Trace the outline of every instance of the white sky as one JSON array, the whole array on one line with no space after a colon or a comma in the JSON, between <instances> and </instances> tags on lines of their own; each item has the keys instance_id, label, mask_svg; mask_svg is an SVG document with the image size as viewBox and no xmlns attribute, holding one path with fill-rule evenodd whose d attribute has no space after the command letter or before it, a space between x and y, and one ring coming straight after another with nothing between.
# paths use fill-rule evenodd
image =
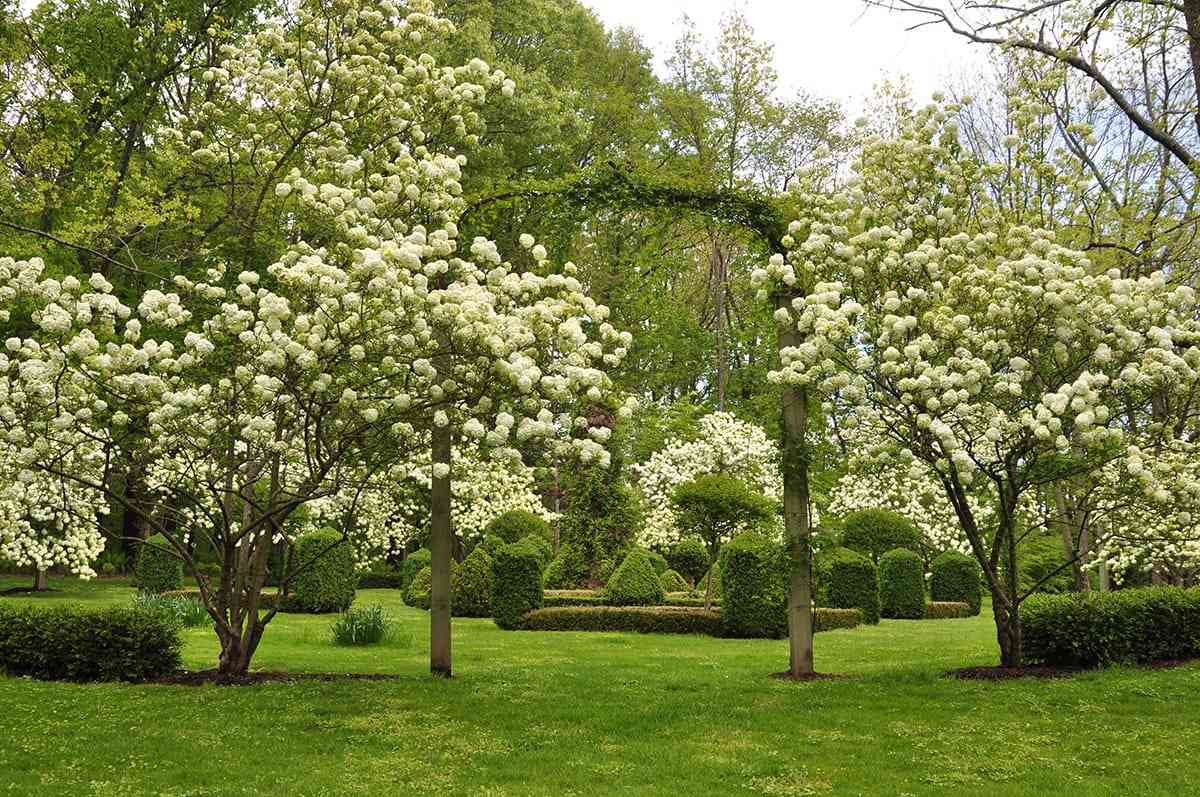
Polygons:
<instances>
[{"instance_id":1,"label":"white sky","mask_svg":"<svg viewBox=\"0 0 1200 797\"><path fill-rule=\"evenodd\" d=\"M850 111L857 108L881 78L908 75L916 102L924 102L951 77L981 63L984 53L980 45L973 46L940 28L929 26L910 33L904 29L914 21L911 17L864 6L861 0L583 0L609 28L621 25L635 29L660 62L678 33L678 21L685 12L695 21L699 30L709 41L715 39L720 18L727 9L740 7L753 25L757 38L773 43L782 90L802 89L819 96L841 100Z\"/></svg>"}]
</instances>

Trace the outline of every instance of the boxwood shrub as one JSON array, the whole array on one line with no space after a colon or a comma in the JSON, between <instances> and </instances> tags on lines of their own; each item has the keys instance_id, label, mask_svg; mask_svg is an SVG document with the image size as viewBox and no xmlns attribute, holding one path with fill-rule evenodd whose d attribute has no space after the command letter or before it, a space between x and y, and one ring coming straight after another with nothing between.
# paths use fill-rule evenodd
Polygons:
<instances>
[{"instance_id":1,"label":"boxwood shrub","mask_svg":"<svg viewBox=\"0 0 1200 797\"><path fill-rule=\"evenodd\" d=\"M519 626L527 630L554 631L619 631L623 632L701 634L719 637L721 629L721 619L719 613L691 607L637 606L614 607L609 606L541 608L526 615Z\"/></svg>"},{"instance_id":2,"label":"boxwood shrub","mask_svg":"<svg viewBox=\"0 0 1200 797\"><path fill-rule=\"evenodd\" d=\"M520 627L521 619L527 612L542 607L542 575L536 550L527 545L516 543L501 548L493 559L492 617L500 628L512 629Z\"/></svg>"},{"instance_id":3,"label":"boxwood shrub","mask_svg":"<svg viewBox=\"0 0 1200 797\"><path fill-rule=\"evenodd\" d=\"M531 534L538 535L548 542L552 541L552 530L549 523L534 513L524 510L511 510L501 515L488 524L485 530L487 534L494 534L504 539L506 543L514 543Z\"/></svg>"},{"instance_id":4,"label":"boxwood shrub","mask_svg":"<svg viewBox=\"0 0 1200 797\"><path fill-rule=\"evenodd\" d=\"M589 568L588 563L582 551L576 546L569 544L562 544L554 557L546 567L543 576L543 584L546 589L555 590L567 590L580 588L587 585L589 574Z\"/></svg>"},{"instance_id":5,"label":"boxwood shrub","mask_svg":"<svg viewBox=\"0 0 1200 797\"><path fill-rule=\"evenodd\" d=\"M825 601L831 608L860 609L863 622L877 625L880 615L879 592L875 565L865 556L847 548L836 548L823 556L823 569Z\"/></svg>"},{"instance_id":6,"label":"boxwood shrub","mask_svg":"<svg viewBox=\"0 0 1200 797\"><path fill-rule=\"evenodd\" d=\"M714 601L720 600L722 596L722 581L719 561L715 562L697 585L697 590L702 595L706 590L709 579L711 578L713 583L711 596Z\"/></svg>"},{"instance_id":7,"label":"boxwood shrub","mask_svg":"<svg viewBox=\"0 0 1200 797\"><path fill-rule=\"evenodd\" d=\"M431 603L430 595L432 582L432 573L430 565L421 568L402 594L403 602L409 606L430 611Z\"/></svg>"},{"instance_id":8,"label":"boxwood shrub","mask_svg":"<svg viewBox=\"0 0 1200 797\"><path fill-rule=\"evenodd\" d=\"M899 548L887 552L879 559L878 574L881 617L895 619L923 619L926 615L926 601L924 581L924 566L922 558L911 550Z\"/></svg>"},{"instance_id":9,"label":"boxwood shrub","mask_svg":"<svg viewBox=\"0 0 1200 797\"><path fill-rule=\"evenodd\" d=\"M357 571L358 581L357 585L359 589L400 589L402 582L402 572L385 560L378 560L366 568Z\"/></svg>"},{"instance_id":10,"label":"boxwood shrub","mask_svg":"<svg viewBox=\"0 0 1200 797\"><path fill-rule=\"evenodd\" d=\"M134 570L133 582L140 592L155 594L181 589L183 578L183 568L181 559L175 554L170 542L162 534L156 534L139 544Z\"/></svg>"},{"instance_id":11,"label":"boxwood shrub","mask_svg":"<svg viewBox=\"0 0 1200 797\"><path fill-rule=\"evenodd\" d=\"M924 617L926 619L957 619L972 616L969 605L964 602L938 601L927 602Z\"/></svg>"},{"instance_id":12,"label":"boxwood shrub","mask_svg":"<svg viewBox=\"0 0 1200 797\"><path fill-rule=\"evenodd\" d=\"M931 566L931 579L930 588L932 600L936 602L964 602L968 605L971 617L980 614L982 597L981 582L981 570L974 558L957 551L947 551L934 559Z\"/></svg>"},{"instance_id":13,"label":"boxwood shrub","mask_svg":"<svg viewBox=\"0 0 1200 797\"><path fill-rule=\"evenodd\" d=\"M289 584L289 593L283 607L285 611L309 613L344 612L353 602L357 586L357 579L353 549L340 533L332 529L319 529L300 536L295 543L289 559L289 571L296 571Z\"/></svg>"},{"instance_id":14,"label":"boxwood shrub","mask_svg":"<svg viewBox=\"0 0 1200 797\"><path fill-rule=\"evenodd\" d=\"M815 608L813 614L814 632L828 631L842 629L849 629L857 627L862 623L862 616L859 609L821 608Z\"/></svg>"},{"instance_id":15,"label":"boxwood shrub","mask_svg":"<svg viewBox=\"0 0 1200 797\"><path fill-rule=\"evenodd\" d=\"M543 607L585 606L606 605L606 597L600 592L585 590L545 590L543 594Z\"/></svg>"},{"instance_id":16,"label":"boxwood shrub","mask_svg":"<svg viewBox=\"0 0 1200 797\"><path fill-rule=\"evenodd\" d=\"M722 617L726 636L742 638L764 637L776 638L787 634L787 601L788 589L781 557L782 548L761 533L747 532L738 535L722 547L719 560L722 586Z\"/></svg>"},{"instance_id":17,"label":"boxwood shrub","mask_svg":"<svg viewBox=\"0 0 1200 797\"><path fill-rule=\"evenodd\" d=\"M409 586L421 569L431 564L431 551L427 548L421 548L409 554L401 563L399 568L401 576L400 589L407 590Z\"/></svg>"},{"instance_id":18,"label":"boxwood shrub","mask_svg":"<svg viewBox=\"0 0 1200 797\"><path fill-rule=\"evenodd\" d=\"M643 549L649 557L656 574L660 576L671 568L665 557L656 551L644 547Z\"/></svg>"},{"instance_id":19,"label":"boxwood shrub","mask_svg":"<svg viewBox=\"0 0 1200 797\"><path fill-rule=\"evenodd\" d=\"M452 571L452 615L463 617L491 617L492 576L493 558L482 546L478 546Z\"/></svg>"},{"instance_id":20,"label":"boxwood shrub","mask_svg":"<svg viewBox=\"0 0 1200 797\"><path fill-rule=\"evenodd\" d=\"M709 567L709 556L704 544L698 537L686 537L674 544L667 552L666 558L671 568L688 580L689 584L694 584L703 578Z\"/></svg>"},{"instance_id":21,"label":"boxwood shrub","mask_svg":"<svg viewBox=\"0 0 1200 797\"><path fill-rule=\"evenodd\" d=\"M843 520L842 546L858 552L870 558L874 563L878 563L884 553L897 548L903 548L920 553L920 533L912 522L903 516L890 511L878 509L870 509L848 513Z\"/></svg>"},{"instance_id":22,"label":"boxwood shrub","mask_svg":"<svg viewBox=\"0 0 1200 797\"><path fill-rule=\"evenodd\" d=\"M177 624L160 613L130 608L85 608L76 606L40 607L0 606L0 669L11 676L27 676L45 680L90 681L142 681L168 675L180 669L181 641Z\"/></svg>"},{"instance_id":23,"label":"boxwood shrub","mask_svg":"<svg viewBox=\"0 0 1200 797\"><path fill-rule=\"evenodd\" d=\"M679 573L672 569L669 569L659 576L659 581L664 593L681 592L689 590L688 582Z\"/></svg>"},{"instance_id":24,"label":"boxwood shrub","mask_svg":"<svg viewBox=\"0 0 1200 797\"><path fill-rule=\"evenodd\" d=\"M604 592L608 604L614 606L656 606L662 603L665 595L649 552L644 549L635 548L628 554L609 580Z\"/></svg>"},{"instance_id":25,"label":"boxwood shrub","mask_svg":"<svg viewBox=\"0 0 1200 797\"><path fill-rule=\"evenodd\" d=\"M1121 662L1141 664L1200 656L1200 589L1185 589L1174 587L1150 587L1105 593L1094 592L1057 595L1034 594L1023 605L1020 612L1023 628L1023 656L1026 662L1062 666L1098 666Z\"/></svg>"},{"instance_id":26,"label":"boxwood shrub","mask_svg":"<svg viewBox=\"0 0 1200 797\"><path fill-rule=\"evenodd\" d=\"M553 558L553 549L552 545L546 538L539 534L528 534L519 541L537 551L540 566L544 570Z\"/></svg>"}]
</instances>

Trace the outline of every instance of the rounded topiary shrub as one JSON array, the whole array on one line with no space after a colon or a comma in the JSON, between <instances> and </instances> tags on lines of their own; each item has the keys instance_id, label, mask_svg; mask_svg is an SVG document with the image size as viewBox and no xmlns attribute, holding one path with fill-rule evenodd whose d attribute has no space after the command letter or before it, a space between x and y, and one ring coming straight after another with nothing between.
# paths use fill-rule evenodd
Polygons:
<instances>
[{"instance_id":1,"label":"rounded topiary shrub","mask_svg":"<svg viewBox=\"0 0 1200 797\"><path fill-rule=\"evenodd\" d=\"M432 583L432 571L430 566L426 565L417 573L403 593L402 597L406 605L428 611L431 605L430 595Z\"/></svg>"},{"instance_id":2,"label":"rounded topiary shrub","mask_svg":"<svg viewBox=\"0 0 1200 797\"><path fill-rule=\"evenodd\" d=\"M649 552L644 549L636 548L629 553L613 573L605 588L604 593L609 604L617 606L636 605L661 605L665 598L664 591L654 566L654 561Z\"/></svg>"},{"instance_id":3,"label":"rounded topiary shrub","mask_svg":"<svg viewBox=\"0 0 1200 797\"><path fill-rule=\"evenodd\" d=\"M399 567L400 575L400 590L406 590L420 571L431 564L431 551L427 548L421 548L409 554L401 563Z\"/></svg>"},{"instance_id":4,"label":"rounded topiary shrub","mask_svg":"<svg viewBox=\"0 0 1200 797\"><path fill-rule=\"evenodd\" d=\"M340 533L332 529L320 529L300 536L294 544L289 560L289 569L295 573L289 584L289 594L286 604L287 611L313 613L341 612L348 609L354 600L358 579L353 548Z\"/></svg>"},{"instance_id":5,"label":"rounded topiary shrub","mask_svg":"<svg viewBox=\"0 0 1200 797\"><path fill-rule=\"evenodd\" d=\"M492 615L497 625L506 629L514 629L519 627L523 616L530 611L541 607L543 598L541 570L537 551L528 545L517 543L502 547L493 559Z\"/></svg>"},{"instance_id":6,"label":"rounded topiary shrub","mask_svg":"<svg viewBox=\"0 0 1200 797\"><path fill-rule=\"evenodd\" d=\"M689 586L687 582L679 573L672 569L669 569L659 576L660 583L665 593L680 592L689 590Z\"/></svg>"},{"instance_id":7,"label":"rounded topiary shrub","mask_svg":"<svg viewBox=\"0 0 1200 797\"><path fill-rule=\"evenodd\" d=\"M531 534L522 538L519 542L533 548L538 554L540 564L543 569L549 564L553 557L553 551L551 543L539 534Z\"/></svg>"},{"instance_id":8,"label":"rounded topiary shrub","mask_svg":"<svg viewBox=\"0 0 1200 797\"><path fill-rule=\"evenodd\" d=\"M886 552L880 559L878 570L880 612L882 617L894 619L922 619L925 615L926 605L923 561L919 555L909 550L899 548Z\"/></svg>"},{"instance_id":9,"label":"rounded topiary shrub","mask_svg":"<svg viewBox=\"0 0 1200 797\"><path fill-rule=\"evenodd\" d=\"M982 596L980 579L981 573L980 567L973 558L957 551L948 551L935 558L931 566L932 573L930 587L932 601L959 602L966 603L972 616L980 614Z\"/></svg>"},{"instance_id":10,"label":"rounded topiary shrub","mask_svg":"<svg viewBox=\"0 0 1200 797\"><path fill-rule=\"evenodd\" d=\"M491 606L493 557L480 545L452 571L452 612L454 616L471 617L491 617Z\"/></svg>"},{"instance_id":11,"label":"rounded topiary shrub","mask_svg":"<svg viewBox=\"0 0 1200 797\"><path fill-rule=\"evenodd\" d=\"M762 534L747 532L739 535L722 547L719 562L723 594L721 612L723 632L729 637L746 638L762 637L777 638L787 633L787 585L784 575L781 547Z\"/></svg>"},{"instance_id":12,"label":"rounded topiary shrub","mask_svg":"<svg viewBox=\"0 0 1200 797\"><path fill-rule=\"evenodd\" d=\"M495 534L487 534L478 547L484 548L490 556L494 556L499 549L508 543L501 537Z\"/></svg>"},{"instance_id":13,"label":"rounded topiary shrub","mask_svg":"<svg viewBox=\"0 0 1200 797\"><path fill-rule=\"evenodd\" d=\"M139 552L135 563L133 583L140 592L155 594L178 590L182 587L183 573L182 561L174 552L170 542L161 533L150 537L139 545Z\"/></svg>"},{"instance_id":14,"label":"rounded topiary shrub","mask_svg":"<svg viewBox=\"0 0 1200 797\"><path fill-rule=\"evenodd\" d=\"M707 550L701 540L695 537L687 537L676 542L667 552L666 558L671 568L677 572L692 584L703 578L710 564Z\"/></svg>"},{"instance_id":15,"label":"rounded topiary shrub","mask_svg":"<svg viewBox=\"0 0 1200 797\"><path fill-rule=\"evenodd\" d=\"M870 559L855 551L844 548L836 548L823 557L824 595L829 608L855 608L860 610L864 623L877 624L880 617L879 593L876 568Z\"/></svg>"},{"instance_id":16,"label":"rounded topiary shrub","mask_svg":"<svg viewBox=\"0 0 1200 797\"><path fill-rule=\"evenodd\" d=\"M872 509L853 512L846 515L842 535L842 547L857 551L867 556L876 564L884 553L897 548L903 548L920 553L920 534L914 524L902 515L885 510Z\"/></svg>"},{"instance_id":17,"label":"rounded topiary shrub","mask_svg":"<svg viewBox=\"0 0 1200 797\"><path fill-rule=\"evenodd\" d=\"M539 535L548 542L552 540L552 530L548 522L533 513L525 510L510 510L493 520L486 528L486 534L494 534L504 539L506 543L514 543L531 534Z\"/></svg>"},{"instance_id":18,"label":"rounded topiary shrub","mask_svg":"<svg viewBox=\"0 0 1200 797\"><path fill-rule=\"evenodd\" d=\"M552 590L586 588L589 575L588 564L582 552L573 545L565 544L560 547L557 554L545 568L543 579L544 588Z\"/></svg>"}]
</instances>

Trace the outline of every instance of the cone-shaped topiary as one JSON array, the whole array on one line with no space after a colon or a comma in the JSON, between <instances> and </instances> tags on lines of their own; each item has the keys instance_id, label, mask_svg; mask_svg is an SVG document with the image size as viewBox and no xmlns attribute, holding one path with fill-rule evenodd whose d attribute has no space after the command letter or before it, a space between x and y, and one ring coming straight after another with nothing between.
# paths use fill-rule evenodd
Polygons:
<instances>
[{"instance_id":1,"label":"cone-shaped topiary","mask_svg":"<svg viewBox=\"0 0 1200 797\"><path fill-rule=\"evenodd\" d=\"M303 535L296 541L288 561L289 571L296 572L289 583L289 594L286 605L288 611L315 613L343 612L353 604L358 581L353 549L340 533L332 529L319 529Z\"/></svg>"},{"instance_id":2,"label":"cone-shaped topiary","mask_svg":"<svg viewBox=\"0 0 1200 797\"><path fill-rule=\"evenodd\" d=\"M452 612L454 616L467 617L491 617L492 574L493 558L484 547L478 546L453 571L451 582L452 588Z\"/></svg>"},{"instance_id":3,"label":"cone-shaped topiary","mask_svg":"<svg viewBox=\"0 0 1200 797\"><path fill-rule=\"evenodd\" d=\"M703 578L709 567L709 557L703 541L696 537L685 537L673 545L666 554L667 560L671 567L692 584Z\"/></svg>"},{"instance_id":4,"label":"cone-shaped topiary","mask_svg":"<svg viewBox=\"0 0 1200 797\"><path fill-rule=\"evenodd\" d=\"M569 544L565 544L559 547L558 553L545 568L543 579L543 584L546 589L558 590L563 589L574 589L586 587L589 575L589 569L588 564L582 552L574 546Z\"/></svg>"},{"instance_id":5,"label":"cone-shaped topiary","mask_svg":"<svg viewBox=\"0 0 1200 797\"><path fill-rule=\"evenodd\" d=\"M634 605L659 605L663 603L665 596L649 552L643 549L634 549L629 553L610 578L605 589L605 595L609 604L617 606Z\"/></svg>"},{"instance_id":6,"label":"cone-shaped topiary","mask_svg":"<svg viewBox=\"0 0 1200 797\"><path fill-rule=\"evenodd\" d=\"M492 615L498 627L508 629L520 628L521 618L528 612L541 607L543 598L542 577L537 551L528 545L517 543L500 548L493 560Z\"/></svg>"},{"instance_id":7,"label":"cone-shaped topiary","mask_svg":"<svg viewBox=\"0 0 1200 797\"><path fill-rule=\"evenodd\" d=\"M531 512L524 510L510 510L493 520L486 528L486 534L494 534L504 539L506 543L514 543L531 534L536 534L548 542L552 540L552 530L548 522Z\"/></svg>"},{"instance_id":8,"label":"cone-shaped topiary","mask_svg":"<svg viewBox=\"0 0 1200 797\"><path fill-rule=\"evenodd\" d=\"M139 545L138 555L135 564L133 582L140 592L154 594L178 590L182 587L183 571L181 559L175 554L170 542L162 534L155 534Z\"/></svg>"},{"instance_id":9,"label":"cone-shaped topiary","mask_svg":"<svg viewBox=\"0 0 1200 797\"><path fill-rule=\"evenodd\" d=\"M739 535L722 547L719 561L723 595L721 612L723 633L734 638L779 637L787 633L787 600L788 590L782 558L783 548L761 533L746 532Z\"/></svg>"},{"instance_id":10,"label":"cone-shaped topiary","mask_svg":"<svg viewBox=\"0 0 1200 797\"><path fill-rule=\"evenodd\" d=\"M689 586L686 580L678 573L675 570L669 569L659 576L660 583L665 593L678 592L689 590Z\"/></svg>"},{"instance_id":11,"label":"cone-shaped topiary","mask_svg":"<svg viewBox=\"0 0 1200 797\"><path fill-rule=\"evenodd\" d=\"M926 612L926 601L924 585L924 563L919 555L907 549L898 548L887 552L880 558L878 573L881 617L896 619L923 619Z\"/></svg>"},{"instance_id":12,"label":"cone-shaped topiary","mask_svg":"<svg viewBox=\"0 0 1200 797\"><path fill-rule=\"evenodd\" d=\"M826 581L824 592L829 608L855 608L860 610L864 624L878 624L880 616L879 594L876 567L868 557L849 549L836 548L823 556L823 571Z\"/></svg>"},{"instance_id":13,"label":"cone-shaped topiary","mask_svg":"<svg viewBox=\"0 0 1200 797\"><path fill-rule=\"evenodd\" d=\"M666 558L657 552L650 549L644 549L649 557L656 574L660 576L671 568Z\"/></svg>"},{"instance_id":14,"label":"cone-shaped topiary","mask_svg":"<svg viewBox=\"0 0 1200 797\"><path fill-rule=\"evenodd\" d=\"M842 537L842 546L863 554L877 564L884 553L897 548L903 548L920 553L920 534L914 524L905 517L894 512L878 509L869 509L849 513L845 516Z\"/></svg>"},{"instance_id":15,"label":"cone-shaped topiary","mask_svg":"<svg viewBox=\"0 0 1200 797\"><path fill-rule=\"evenodd\" d=\"M971 616L979 615L981 608L981 570L977 562L971 557L956 551L948 551L935 558L931 566L932 573L930 588L933 601L950 601L967 603Z\"/></svg>"},{"instance_id":16,"label":"cone-shaped topiary","mask_svg":"<svg viewBox=\"0 0 1200 797\"><path fill-rule=\"evenodd\" d=\"M400 564L401 581L400 590L407 589L421 569L431 564L431 551L427 548L422 548L409 554Z\"/></svg>"},{"instance_id":17,"label":"cone-shaped topiary","mask_svg":"<svg viewBox=\"0 0 1200 797\"><path fill-rule=\"evenodd\" d=\"M712 581L712 589L711 596L714 601L719 601L722 597L722 581L719 561L718 563L714 563L697 585L697 589L702 593L706 591L710 578Z\"/></svg>"},{"instance_id":18,"label":"cone-shaped topiary","mask_svg":"<svg viewBox=\"0 0 1200 797\"><path fill-rule=\"evenodd\" d=\"M416 608L420 608L429 611L431 604L430 594L432 585L432 574L431 567L426 564L416 575L404 591L402 596L406 605Z\"/></svg>"}]
</instances>

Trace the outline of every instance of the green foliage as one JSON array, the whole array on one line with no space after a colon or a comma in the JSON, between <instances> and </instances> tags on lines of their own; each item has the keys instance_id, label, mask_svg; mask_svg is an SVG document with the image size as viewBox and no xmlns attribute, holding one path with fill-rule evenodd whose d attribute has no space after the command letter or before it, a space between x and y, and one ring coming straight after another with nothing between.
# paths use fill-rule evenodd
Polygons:
<instances>
[{"instance_id":1,"label":"green foliage","mask_svg":"<svg viewBox=\"0 0 1200 797\"><path fill-rule=\"evenodd\" d=\"M160 534L155 534L139 544L138 553L135 565L133 582L140 592L154 594L181 589L183 576L182 561L175 552L167 538Z\"/></svg>"},{"instance_id":2,"label":"green foliage","mask_svg":"<svg viewBox=\"0 0 1200 797\"><path fill-rule=\"evenodd\" d=\"M668 569L658 577L664 593L680 592L685 591L689 588L688 583L679 573L672 569Z\"/></svg>"},{"instance_id":3,"label":"green foliage","mask_svg":"<svg viewBox=\"0 0 1200 797\"><path fill-rule=\"evenodd\" d=\"M596 583L604 579L602 563L609 559L615 561L619 553L627 549L642 521L642 517L636 495L631 488L620 479L618 465L609 468L590 467L573 474L568 481L566 505L560 524L561 546L572 546L586 565L585 581ZM573 567L568 575L575 576Z\"/></svg>"},{"instance_id":4,"label":"green foliage","mask_svg":"<svg viewBox=\"0 0 1200 797\"><path fill-rule=\"evenodd\" d=\"M841 546L868 556L876 565L884 553L900 547L920 553L920 533L912 522L897 513L879 509L870 509L848 513L844 519Z\"/></svg>"},{"instance_id":5,"label":"green foliage","mask_svg":"<svg viewBox=\"0 0 1200 797\"><path fill-rule=\"evenodd\" d=\"M1105 593L1095 592L1032 596L1022 605L1023 655L1026 662L1065 666L1099 666L1117 663L1152 663L1200 656L1200 589L1184 589L1173 587L1153 587Z\"/></svg>"},{"instance_id":6,"label":"green foliage","mask_svg":"<svg viewBox=\"0 0 1200 797\"><path fill-rule=\"evenodd\" d=\"M651 549L643 548L649 557L656 574L660 576L670 569L668 562L661 554Z\"/></svg>"},{"instance_id":7,"label":"green foliage","mask_svg":"<svg viewBox=\"0 0 1200 797\"><path fill-rule=\"evenodd\" d=\"M661 604L665 596L651 557L645 549L635 548L626 557L613 574L605 588L604 593L609 604L615 606L653 606Z\"/></svg>"},{"instance_id":8,"label":"green foliage","mask_svg":"<svg viewBox=\"0 0 1200 797\"><path fill-rule=\"evenodd\" d=\"M530 535L535 535L539 536L548 543L553 540L553 533L549 524L542 518L526 510L511 510L494 519L486 528L486 534L499 536L507 543L514 543Z\"/></svg>"},{"instance_id":9,"label":"green foliage","mask_svg":"<svg viewBox=\"0 0 1200 797\"><path fill-rule=\"evenodd\" d=\"M403 575L400 569L394 566L385 559L374 561L367 569L358 571L358 589L400 589L403 582Z\"/></svg>"},{"instance_id":10,"label":"green foliage","mask_svg":"<svg viewBox=\"0 0 1200 797\"><path fill-rule=\"evenodd\" d=\"M197 591L194 596L162 593L138 593L133 600L134 609L155 614L181 628L188 628L212 625L212 620Z\"/></svg>"},{"instance_id":11,"label":"green foliage","mask_svg":"<svg viewBox=\"0 0 1200 797\"><path fill-rule=\"evenodd\" d=\"M607 599L603 591L583 590L545 590L543 597L543 607L549 607L606 605Z\"/></svg>"},{"instance_id":12,"label":"green foliage","mask_svg":"<svg viewBox=\"0 0 1200 797\"><path fill-rule=\"evenodd\" d=\"M408 589L413 580L421 570L431 565L431 551L427 548L421 548L409 554L402 561L399 568L401 576L400 588L403 592Z\"/></svg>"},{"instance_id":13,"label":"green foliage","mask_svg":"<svg viewBox=\"0 0 1200 797\"><path fill-rule=\"evenodd\" d=\"M432 573L431 566L427 565L420 569L409 585L403 592L403 599L406 605L428 611L431 606L430 596L432 585Z\"/></svg>"},{"instance_id":14,"label":"green foliage","mask_svg":"<svg viewBox=\"0 0 1200 797\"><path fill-rule=\"evenodd\" d=\"M331 529L319 529L303 535L296 540L288 562L289 570L296 573L290 580L286 611L313 613L345 612L353 602L358 582L353 549L340 533Z\"/></svg>"},{"instance_id":15,"label":"green foliage","mask_svg":"<svg viewBox=\"0 0 1200 797\"><path fill-rule=\"evenodd\" d=\"M526 615L521 624L521 629L543 631L602 631L652 633L700 634L719 637L721 629L721 616L716 612L690 607L641 606L573 606L569 607L541 608Z\"/></svg>"},{"instance_id":16,"label":"green foliage","mask_svg":"<svg viewBox=\"0 0 1200 797\"><path fill-rule=\"evenodd\" d=\"M687 534L701 537L711 554L715 554L721 542L740 531L751 527L772 517L776 508L773 502L751 489L739 480L722 473L703 475L694 481L682 483L674 491L671 502L676 511L676 525Z\"/></svg>"},{"instance_id":17,"label":"green foliage","mask_svg":"<svg viewBox=\"0 0 1200 797\"><path fill-rule=\"evenodd\" d=\"M777 638L787 634L787 585L781 547L762 534L746 531L724 545L719 559L723 594L721 615L726 636L741 638L765 637Z\"/></svg>"},{"instance_id":18,"label":"green foliage","mask_svg":"<svg viewBox=\"0 0 1200 797\"><path fill-rule=\"evenodd\" d=\"M826 604L832 608L853 608L861 611L863 622L877 625L880 617L879 591L875 566L870 559L855 551L845 548L836 548L823 555L823 574L825 579L824 596Z\"/></svg>"},{"instance_id":19,"label":"green foliage","mask_svg":"<svg viewBox=\"0 0 1200 797\"><path fill-rule=\"evenodd\" d=\"M552 544L539 534L531 534L522 538L519 542L533 548L538 554L540 564L544 571L554 556Z\"/></svg>"},{"instance_id":20,"label":"green foliage","mask_svg":"<svg viewBox=\"0 0 1200 797\"><path fill-rule=\"evenodd\" d=\"M817 607L813 611L814 632L856 628L862 623L862 613L856 609L848 609Z\"/></svg>"},{"instance_id":21,"label":"green foliage","mask_svg":"<svg viewBox=\"0 0 1200 797\"><path fill-rule=\"evenodd\" d=\"M685 537L673 545L666 554L666 558L671 568L680 574L692 584L700 580L708 570L710 563L708 553L702 540L696 537Z\"/></svg>"},{"instance_id":22,"label":"green foliage","mask_svg":"<svg viewBox=\"0 0 1200 797\"><path fill-rule=\"evenodd\" d=\"M494 556L499 549L508 543L501 537L495 534L487 534L479 545L487 551L489 555Z\"/></svg>"},{"instance_id":23,"label":"green foliage","mask_svg":"<svg viewBox=\"0 0 1200 797\"><path fill-rule=\"evenodd\" d=\"M723 587L720 566L719 562L715 562L697 585L697 590L702 593L706 592L710 578L712 582L712 596L713 600L721 600L723 592Z\"/></svg>"},{"instance_id":24,"label":"green foliage","mask_svg":"<svg viewBox=\"0 0 1200 797\"><path fill-rule=\"evenodd\" d=\"M1062 541L1056 537L1041 535L1030 535L1021 541L1018 550L1019 589L1022 595L1036 589L1039 593L1058 594L1074 591L1074 582L1071 569L1067 564Z\"/></svg>"},{"instance_id":25,"label":"green foliage","mask_svg":"<svg viewBox=\"0 0 1200 797\"><path fill-rule=\"evenodd\" d=\"M331 626L331 633L333 645L362 646L380 643L390 635L394 622L381 605L376 604L364 607L353 607L339 614Z\"/></svg>"},{"instance_id":26,"label":"green foliage","mask_svg":"<svg viewBox=\"0 0 1200 797\"><path fill-rule=\"evenodd\" d=\"M923 619L926 615L926 603L923 559L911 550L898 548L887 552L880 557L878 571L880 610L882 617L894 619Z\"/></svg>"},{"instance_id":27,"label":"green foliage","mask_svg":"<svg viewBox=\"0 0 1200 797\"><path fill-rule=\"evenodd\" d=\"M96 561L94 568L100 575L111 576L118 575L125 572L128 563L125 550L119 547L111 545L107 545ZM0 570L3 566L3 560L0 560Z\"/></svg>"},{"instance_id":28,"label":"green foliage","mask_svg":"<svg viewBox=\"0 0 1200 797\"><path fill-rule=\"evenodd\" d=\"M526 545L516 543L504 547L495 555L493 567L492 616L499 627L507 629L519 628L522 617L528 612L541 607L543 598L542 587L542 578L537 551Z\"/></svg>"},{"instance_id":29,"label":"green foliage","mask_svg":"<svg viewBox=\"0 0 1200 797\"><path fill-rule=\"evenodd\" d=\"M482 546L478 546L453 571L451 582L452 596L452 612L454 616L467 617L491 617L493 557Z\"/></svg>"},{"instance_id":30,"label":"green foliage","mask_svg":"<svg viewBox=\"0 0 1200 797\"><path fill-rule=\"evenodd\" d=\"M169 675L180 668L182 643L178 623L161 612L129 608L92 609L73 606L42 608L0 605L0 670L12 676L27 676L45 680L90 681L141 681Z\"/></svg>"},{"instance_id":31,"label":"green foliage","mask_svg":"<svg viewBox=\"0 0 1200 797\"><path fill-rule=\"evenodd\" d=\"M546 589L575 589L587 586L589 574L587 561L581 550L576 545L564 544L559 549L557 554L545 568L543 583Z\"/></svg>"},{"instance_id":32,"label":"green foliage","mask_svg":"<svg viewBox=\"0 0 1200 797\"><path fill-rule=\"evenodd\" d=\"M971 617L979 614L982 600L981 577L981 570L974 558L956 551L948 551L935 558L931 566L931 577L930 590L932 600L936 602L952 602L959 601L967 603Z\"/></svg>"},{"instance_id":33,"label":"green foliage","mask_svg":"<svg viewBox=\"0 0 1200 797\"><path fill-rule=\"evenodd\" d=\"M931 601L926 604L924 619L957 619L973 616L969 605L965 602L953 601Z\"/></svg>"}]
</instances>

